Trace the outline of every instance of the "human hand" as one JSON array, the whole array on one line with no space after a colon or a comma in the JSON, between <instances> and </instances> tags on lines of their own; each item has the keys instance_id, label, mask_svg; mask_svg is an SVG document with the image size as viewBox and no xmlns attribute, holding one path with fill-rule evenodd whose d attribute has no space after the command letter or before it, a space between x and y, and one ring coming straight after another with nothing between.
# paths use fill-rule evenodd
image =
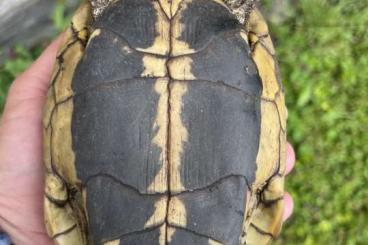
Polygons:
<instances>
[{"instance_id":1,"label":"human hand","mask_svg":"<svg viewBox=\"0 0 368 245\"><path fill-rule=\"evenodd\" d=\"M57 50L62 38L57 38L44 52L31 67L14 81L9 91L7 102L0 123L0 230L4 230L11 236L13 243L17 244L28 245L40 244L44 245L53 244L46 234L43 215L44 175L44 171L42 157L42 113L48 86L56 56Z\"/></svg>"}]
</instances>

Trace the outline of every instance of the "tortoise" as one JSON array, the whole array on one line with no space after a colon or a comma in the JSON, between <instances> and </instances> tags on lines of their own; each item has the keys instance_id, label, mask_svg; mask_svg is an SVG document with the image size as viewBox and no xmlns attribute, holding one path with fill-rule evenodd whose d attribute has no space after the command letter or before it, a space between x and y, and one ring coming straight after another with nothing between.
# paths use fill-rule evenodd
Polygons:
<instances>
[{"instance_id":1,"label":"tortoise","mask_svg":"<svg viewBox=\"0 0 368 245\"><path fill-rule=\"evenodd\" d=\"M44 158L46 173L44 207L47 232L57 245L117 245L150 244L154 245L217 244L229 245L248 244L269 244L279 233L282 225L284 177L286 154L286 127L287 111L275 53L266 22L252 0L89 0L81 4L64 35L64 42L60 50L49 87L44 116Z\"/></svg>"}]
</instances>

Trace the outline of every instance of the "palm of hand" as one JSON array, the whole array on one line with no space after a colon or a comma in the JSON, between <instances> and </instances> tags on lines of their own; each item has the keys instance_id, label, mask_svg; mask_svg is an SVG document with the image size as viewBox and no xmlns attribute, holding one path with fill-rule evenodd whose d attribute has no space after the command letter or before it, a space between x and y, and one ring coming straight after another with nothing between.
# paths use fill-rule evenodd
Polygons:
<instances>
[{"instance_id":1,"label":"palm of hand","mask_svg":"<svg viewBox=\"0 0 368 245\"><path fill-rule=\"evenodd\" d=\"M9 233L12 239L15 244L44 244L42 245L52 244L46 233L43 216L44 172L42 158L42 111L49 80L51 75L52 68L61 37L49 46L40 58L23 74L16 79L11 87L3 116L0 123L0 230L2 229ZM287 146L287 174L292 168L295 160L295 156L291 146ZM284 219L288 218L292 212L292 201L289 195L285 196L286 205Z\"/></svg>"},{"instance_id":2,"label":"palm of hand","mask_svg":"<svg viewBox=\"0 0 368 245\"><path fill-rule=\"evenodd\" d=\"M45 231L43 219L43 185L44 173L42 159L42 124L41 122L43 105L52 68L60 40L58 38L32 66L32 67L16 79L10 89L8 98L0 126L0 227L10 234L15 244L52 244Z\"/></svg>"}]
</instances>

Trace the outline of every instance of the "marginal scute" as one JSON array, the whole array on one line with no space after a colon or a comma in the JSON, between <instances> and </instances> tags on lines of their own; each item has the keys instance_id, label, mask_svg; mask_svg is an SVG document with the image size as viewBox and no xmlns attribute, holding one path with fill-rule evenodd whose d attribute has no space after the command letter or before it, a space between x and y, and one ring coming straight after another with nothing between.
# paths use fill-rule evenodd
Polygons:
<instances>
[{"instance_id":1,"label":"marginal scute","mask_svg":"<svg viewBox=\"0 0 368 245\"><path fill-rule=\"evenodd\" d=\"M271 235L275 238L279 235L281 228L281 224L283 223L279 221L283 219L282 218L284 209L284 202L282 199L270 205L268 205L261 203L260 203L258 207L254 212L252 217L251 218L251 226L253 225L260 229L262 231Z\"/></svg>"},{"instance_id":2,"label":"marginal scute","mask_svg":"<svg viewBox=\"0 0 368 245\"><path fill-rule=\"evenodd\" d=\"M46 174L45 189L45 193L46 195L54 200L59 203L63 203L67 201L68 199L68 192L67 187L63 180L58 176L54 174L48 173Z\"/></svg>"},{"instance_id":3,"label":"marginal scute","mask_svg":"<svg viewBox=\"0 0 368 245\"><path fill-rule=\"evenodd\" d=\"M48 216L52 217L52 219L46 219L46 227L48 234L52 237L65 232L76 226L77 223L74 217L73 212L70 206L68 205L63 207L59 207L55 204L50 201L50 200L46 198L44 199L45 215Z\"/></svg>"},{"instance_id":4,"label":"marginal scute","mask_svg":"<svg viewBox=\"0 0 368 245\"><path fill-rule=\"evenodd\" d=\"M77 11L73 18L71 25L64 34L63 41L59 50L50 85L48 92L46 105L44 111L43 123L44 129L43 135L44 143L44 159L46 170L44 209L46 227L48 235L53 238L57 245L74 244L83 245L87 245L85 234L85 222L84 211L81 203L76 185L78 184L74 167L74 154L72 149L71 134L71 120L73 108L73 104L70 98L72 96L71 81L76 66L79 61L84 50L84 46L89 35L87 26L91 20L90 6L88 2L84 2ZM74 191L70 194L70 187Z\"/></svg>"},{"instance_id":5,"label":"marginal scute","mask_svg":"<svg viewBox=\"0 0 368 245\"><path fill-rule=\"evenodd\" d=\"M66 99L71 97L73 95L72 86L71 85L75 69L83 55L84 47L80 42L75 42L67 48L63 54L63 59L66 61L62 63L62 67L58 77L55 82L54 87L55 91L56 103L62 102Z\"/></svg>"},{"instance_id":6,"label":"marginal scute","mask_svg":"<svg viewBox=\"0 0 368 245\"><path fill-rule=\"evenodd\" d=\"M252 245L265 244L269 244L273 239L277 237L281 229L284 206L283 196L284 184L284 177L286 158L286 127L287 111L284 98L284 93L279 75L278 65L275 56L275 50L268 32L268 28L266 23L260 12L256 9L251 14L247 28L249 32L248 35L253 57L258 69L263 85L263 89L261 105L262 111L261 138L257 160L257 176L252 194L253 198L259 192L260 200L255 200L247 202L247 218L244 223L244 235L241 240L242 244Z\"/></svg>"},{"instance_id":7,"label":"marginal scute","mask_svg":"<svg viewBox=\"0 0 368 245\"><path fill-rule=\"evenodd\" d=\"M282 131L286 131L286 126L288 115L288 111L285 105L285 96L283 92L281 91L276 95L275 102L276 103L279 113L279 115L282 129L284 130Z\"/></svg>"},{"instance_id":8,"label":"marginal scute","mask_svg":"<svg viewBox=\"0 0 368 245\"><path fill-rule=\"evenodd\" d=\"M284 192L283 188L284 184L284 178L281 177L276 175L277 176L275 176L269 180L267 187L262 191L261 196L261 202L263 202L266 206L269 205L273 205L277 202L283 198Z\"/></svg>"},{"instance_id":9,"label":"marginal scute","mask_svg":"<svg viewBox=\"0 0 368 245\"><path fill-rule=\"evenodd\" d=\"M56 109L52 118L52 128L53 130L51 142L51 151L53 164L58 173L65 178L68 183L74 183L78 182L76 174L75 165L75 155L72 148L72 137L71 126L73 107L73 103L71 99L66 102L58 105Z\"/></svg>"},{"instance_id":10,"label":"marginal scute","mask_svg":"<svg viewBox=\"0 0 368 245\"><path fill-rule=\"evenodd\" d=\"M280 134L280 165L279 174L283 176L285 175L286 165L286 158L287 154L286 150L287 140L286 132L284 131L283 130Z\"/></svg>"},{"instance_id":11,"label":"marginal scute","mask_svg":"<svg viewBox=\"0 0 368 245\"><path fill-rule=\"evenodd\" d=\"M51 156L50 147L51 131L52 131L51 127L47 127L49 128L44 128L43 133L43 159L45 167L46 172L49 171L51 171Z\"/></svg>"},{"instance_id":12,"label":"marginal scute","mask_svg":"<svg viewBox=\"0 0 368 245\"><path fill-rule=\"evenodd\" d=\"M82 234L80 230L76 227L66 233L56 237L54 240L55 240L56 245L75 244L82 245L86 244L83 237L80 235Z\"/></svg>"},{"instance_id":13,"label":"marginal scute","mask_svg":"<svg viewBox=\"0 0 368 245\"><path fill-rule=\"evenodd\" d=\"M259 36L263 36L268 35L269 31L267 24L265 20L260 12L256 7L250 14L247 28L250 32L258 34L256 35Z\"/></svg>"},{"instance_id":14,"label":"marginal scute","mask_svg":"<svg viewBox=\"0 0 368 245\"><path fill-rule=\"evenodd\" d=\"M254 48L253 53L253 58L258 68L259 74L262 80L263 85L263 89L262 98L270 100L274 100L276 95L280 89L278 83L276 73L276 66L275 61L271 55L263 47L260 43L257 43Z\"/></svg>"},{"instance_id":15,"label":"marginal scute","mask_svg":"<svg viewBox=\"0 0 368 245\"><path fill-rule=\"evenodd\" d=\"M248 233L246 234L247 240L246 242L242 243L242 245L253 245L266 244L270 244L271 240L272 242L272 237L268 235L265 235L260 233L252 226L250 226L248 230Z\"/></svg>"},{"instance_id":16,"label":"marginal scute","mask_svg":"<svg viewBox=\"0 0 368 245\"><path fill-rule=\"evenodd\" d=\"M56 105L55 106L54 96L54 92L53 88L50 88L47 93L47 98L45 106L43 112L43 126L44 128L48 128L50 123L51 117L54 109Z\"/></svg>"},{"instance_id":17,"label":"marginal scute","mask_svg":"<svg viewBox=\"0 0 368 245\"><path fill-rule=\"evenodd\" d=\"M280 149L279 137L280 131L279 116L277 112L277 108L274 103L262 100L261 103L261 129L259 149L257 157L257 165L258 167L256 175L256 179L254 188L260 188L266 181L277 169L280 159L279 153Z\"/></svg>"}]
</instances>

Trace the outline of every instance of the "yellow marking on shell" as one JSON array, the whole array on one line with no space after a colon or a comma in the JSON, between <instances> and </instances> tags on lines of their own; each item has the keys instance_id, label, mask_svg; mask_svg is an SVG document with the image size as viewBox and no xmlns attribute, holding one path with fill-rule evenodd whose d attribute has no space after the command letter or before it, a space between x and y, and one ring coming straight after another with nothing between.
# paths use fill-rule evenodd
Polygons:
<instances>
[{"instance_id":1,"label":"yellow marking on shell","mask_svg":"<svg viewBox=\"0 0 368 245\"><path fill-rule=\"evenodd\" d=\"M284 201L279 199L283 196L283 177L275 176L270 180L269 178L276 172L276 167L280 166L279 173L283 174L285 168L286 154L286 126L287 110L285 105L284 96L281 86L278 80L278 75L277 62L273 56L275 52L268 30L267 24L259 11L256 9L251 13L248 25L250 47L251 45L253 53L253 58L258 68L263 85L263 92L262 97L273 102L262 100L261 107L262 114L260 144L257 159L257 170L255 183L252 187L252 191L246 206L246 217L243 224L243 231L246 235L241 237L241 244L253 245L264 244L269 244L271 240L279 234L282 223L282 217L284 206ZM256 195L261 190L261 200L257 200ZM269 182L265 187L266 181Z\"/></svg>"},{"instance_id":2,"label":"yellow marking on shell","mask_svg":"<svg viewBox=\"0 0 368 245\"><path fill-rule=\"evenodd\" d=\"M156 11L157 15L157 20L155 24L155 28L158 35L156 37L152 46L147 48L139 48L138 46L137 50L142 51L153 53L157 54L166 55L169 53L170 47L170 23L167 19L165 15L158 2L154 1L152 1L152 3Z\"/></svg>"},{"instance_id":3,"label":"yellow marking on shell","mask_svg":"<svg viewBox=\"0 0 368 245\"><path fill-rule=\"evenodd\" d=\"M288 111L286 106L285 105L285 98L284 93L281 92L276 95L275 102L279 111L279 115L281 123L281 125L284 131L286 131L286 126L288 115Z\"/></svg>"},{"instance_id":4,"label":"yellow marking on shell","mask_svg":"<svg viewBox=\"0 0 368 245\"><path fill-rule=\"evenodd\" d=\"M245 210L245 214L243 224L243 234L246 234L246 231L248 231L251 220L252 215L254 211L257 207L258 203L258 196L253 193L255 192L247 191L247 196ZM241 244L245 244L246 240L246 235L242 235L240 239L241 243Z\"/></svg>"},{"instance_id":5,"label":"yellow marking on shell","mask_svg":"<svg viewBox=\"0 0 368 245\"><path fill-rule=\"evenodd\" d=\"M170 60L168 63L169 74L170 74L172 79L177 80L192 80L196 79L192 72L192 65L193 61L191 57L185 56L183 57L175 58Z\"/></svg>"},{"instance_id":6,"label":"yellow marking on shell","mask_svg":"<svg viewBox=\"0 0 368 245\"><path fill-rule=\"evenodd\" d=\"M260 11L256 8L251 12L251 13L249 17L248 25L247 29L252 32L257 34L257 36L261 36L268 35L269 31L268 26L265 20Z\"/></svg>"},{"instance_id":7,"label":"yellow marking on shell","mask_svg":"<svg viewBox=\"0 0 368 245\"><path fill-rule=\"evenodd\" d=\"M184 82L180 82L176 81L172 83L171 88L170 105L171 110L170 113L170 131L171 135L170 146L170 159L170 191L173 193L177 193L186 190L182 183L181 176L181 157L184 150L184 145L188 139L188 132L182 121L181 114L183 105L182 100L187 91L187 84Z\"/></svg>"},{"instance_id":8,"label":"yellow marking on shell","mask_svg":"<svg viewBox=\"0 0 368 245\"><path fill-rule=\"evenodd\" d=\"M83 56L84 48L80 42L76 42L71 46L67 49L63 56L64 62L62 65L62 69L55 84L55 88L56 102L60 102L68 98L73 95L72 84L75 69L82 57Z\"/></svg>"},{"instance_id":9,"label":"yellow marking on shell","mask_svg":"<svg viewBox=\"0 0 368 245\"><path fill-rule=\"evenodd\" d=\"M249 38L247 34L244 30L241 30L240 33L241 38L249 45Z\"/></svg>"},{"instance_id":10,"label":"yellow marking on shell","mask_svg":"<svg viewBox=\"0 0 368 245\"><path fill-rule=\"evenodd\" d=\"M81 6L76 12L72 18L72 20L73 26L76 31L80 31L84 30L87 25L92 21L91 8L90 4L86 2L81 5Z\"/></svg>"},{"instance_id":11,"label":"yellow marking on shell","mask_svg":"<svg viewBox=\"0 0 368 245\"><path fill-rule=\"evenodd\" d=\"M184 1L180 6L180 11L175 17L172 21L171 34L171 55L174 56L189 54L195 53L196 51L189 46L189 44L181 40L180 39L183 33L186 29L184 24L181 22L182 16L182 14L184 11L192 1ZM194 27L190 30L195 30L196 28ZM195 33L192 34L195 35Z\"/></svg>"},{"instance_id":12,"label":"yellow marking on shell","mask_svg":"<svg viewBox=\"0 0 368 245\"><path fill-rule=\"evenodd\" d=\"M280 200L269 205L270 204L266 205L261 202L257 208L254 212L251 221L252 225L253 224L263 231L270 234L274 237L278 236L281 230L282 224L282 219L284 208L284 203L283 199ZM274 186L269 186L270 191L265 195L272 195L268 197L279 197L275 195L282 195L283 191L282 192L283 186L283 181L281 177L275 177L281 179L279 180L273 181L269 184ZM275 190L277 194L272 193Z\"/></svg>"},{"instance_id":13,"label":"yellow marking on shell","mask_svg":"<svg viewBox=\"0 0 368 245\"><path fill-rule=\"evenodd\" d=\"M268 37L264 37L260 39L260 41L263 45L270 53L271 55L275 55L276 53L272 40L270 35L266 36Z\"/></svg>"},{"instance_id":14,"label":"yellow marking on shell","mask_svg":"<svg viewBox=\"0 0 368 245\"><path fill-rule=\"evenodd\" d=\"M274 100L276 95L280 90L277 78L276 71L276 64L273 58L266 50L261 44L257 43L254 48L253 57L256 64L262 81L263 87L262 97L270 100Z\"/></svg>"},{"instance_id":15,"label":"yellow marking on shell","mask_svg":"<svg viewBox=\"0 0 368 245\"><path fill-rule=\"evenodd\" d=\"M284 188L283 190L284 182L284 178L277 176L275 176L270 180L268 185L266 189L265 188L261 194L261 200L264 202L269 202L273 200L277 200L278 199L283 198L284 194Z\"/></svg>"},{"instance_id":16,"label":"yellow marking on shell","mask_svg":"<svg viewBox=\"0 0 368 245\"><path fill-rule=\"evenodd\" d=\"M272 242L272 237L267 235L264 235L258 232L254 227L250 226L246 237L246 242L242 242L241 244L251 245L270 244L271 240Z\"/></svg>"},{"instance_id":17,"label":"yellow marking on shell","mask_svg":"<svg viewBox=\"0 0 368 245\"><path fill-rule=\"evenodd\" d=\"M162 8L167 16L167 17L171 19L177 12L182 1L184 0L159 0L160 3Z\"/></svg>"},{"instance_id":18,"label":"yellow marking on shell","mask_svg":"<svg viewBox=\"0 0 368 245\"><path fill-rule=\"evenodd\" d=\"M92 40L100 35L102 31L101 29L98 29L94 30L90 36L88 41L87 46L91 43Z\"/></svg>"},{"instance_id":19,"label":"yellow marking on shell","mask_svg":"<svg viewBox=\"0 0 368 245\"><path fill-rule=\"evenodd\" d=\"M82 191L82 195L83 207L87 207L87 192L86 188L83 188ZM86 215L85 214L87 221L88 224L88 218L89 220L88 214L88 210L86 210L84 211Z\"/></svg>"},{"instance_id":20,"label":"yellow marking on shell","mask_svg":"<svg viewBox=\"0 0 368 245\"><path fill-rule=\"evenodd\" d=\"M167 228L166 224L164 224L160 227L159 232L159 245L166 245L166 233L167 231L166 226Z\"/></svg>"},{"instance_id":21,"label":"yellow marking on shell","mask_svg":"<svg viewBox=\"0 0 368 245\"><path fill-rule=\"evenodd\" d=\"M171 242L174 235L176 231L176 229L172 227L168 227L166 231L167 233L167 242L169 243Z\"/></svg>"},{"instance_id":22,"label":"yellow marking on shell","mask_svg":"<svg viewBox=\"0 0 368 245\"><path fill-rule=\"evenodd\" d=\"M55 200L65 202L63 201L67 201L68 197L68 193L66 185L61 178L54 174L48 173L46 174L45 189L45 193L50 197Z\"/></svg>"},{"instance_id":23,"label":"yellow marking on shell","mask_svg":"<svg viewBox=\"0 0 368 245\"><path fill-rule=\"evenodd\" d=\"M180 198L176 196L175 196L170 199L170 201L168 211L168 221L169 225L174 225L176 226L185 228L187 224L187 215L186 208L184 204Z\"/></svg>"},{"instance_id":24,"label":"yellow marking on shell","mask_svg":"<svg viewBox=\"0 0 368 245\"><path fill-rule=\"evenodd\" d=\"M167 76L167 71L166 62L167 62L166 58L160 58L156 56L147 54L143 56L143 62L144 70L142 74L140 75L143 77L162 77Z\"/></svg>"},{"instance_id":25,"label":"yellow marking on shell","mask_svg":"<svg viewBox=\"0 0 368 245\"><path fill-rule=\"evenodd\" d=\"M73 100L71 99L66 102L59 104L55 110L52 120L52 126L53 130L52 137L52 147L51 152L54 166L59 174L65 178L68 183L74 183L78 182L75 167L75 155L72 148L72 134L71 129L73 109Z\"/></svg>"},{"instance_id":26,"label":"yellow marking on shell","mask_svg":"<svg viewBox=\"0 0 368 245\"><path fill-rule=\"evenodd\" d=\"M148 188L148 193L162 193L166 192L168 188L167 183L168 173L167 150L167 141L168 133L167 126L169 122L168 117L168 98L169 94L168 87L169 79L165 78L161 78L156 81L154 86L155 92L159 95L159 99L158 103L157 112L154 124L154 131L158 129L156 134L153 139L153 143L161 150L160 157L160 162L161 168Z\"/></svg>"},{"instance_id":27,"label":"yellow marking on shell","mask_svg":"<svg viewBox=\"0 0 368 245\"><path fill-rule=\"evenodd\" d=\"M44 201L44 211L46 216L48 217L52 217L52 219L46 219L45 222L46 227L48 235L51 237L64 232L75 226L77 222L76 221L73 215L72 210L69 204L68 204L62 208L59 207L55 204L51 202L45 196Z\"/></svg>"},{"instance_id":28,"label":"yellow marking on shell","mask_svg":"<svg viewBox=\"0 0 368 245\"><path fill-rule=\"evenodd\" d=\"M75 31L78 32L78 38L83 41L86 41L88 37L88 31L86 27L87 26L88 26L91 21L90 8L90 4L86 2L84 2L78 9L73 17L71 22L73 26L73 30L70 26L64 33L63 41L60 46L59 53L60 55L60 51L64 50L71 42L75 41Z\"/></svg>"},{"instance_id":29,"label":"yellow marking on shell","mask_svg":"<svg viewBox=\"0 0 368 245\"><path fill-rule=\"evenodd\" d=\"M91 20L91 11L89 3L84 2L73 17L71 26L66 30L58 55L62 55L63 59L59 59L54 68L52 79L55 83L50 87L43 119L44 128L44 160L47 172L45 184L45 192L52 198L61 201L65 201L67 193L64 181L78 190L79 182L77 178L74 164L75 158L72 148L71 124L73 108L73 103L71 98L67 99L72 93L71 84L73 75L76 65L81 57L84 50L83 46L89 35L88 27ZM58 245L66 245L70 244L87 245L84 229L86 226L82 197L78 191L72 200L71 200L62 208L51 202L45 196L44 203L45 224L50 237L58 235L53 241ZM63 181L57 176L51 173L55 171L62 176ZM63 101L65 102L55 105L54 94L58 102ZM54 168L51 168L51 161L52 161Z\"/></svg>"},{"instance_id":30,"label":"yellow marking on shell","mask_svg":"<svg viewBox=\"0 0 368 245\"><path fill-rule=\"evenodd\" d=\"M49 126L48 128L43 130L43 157L44 163L46 170L47 171L51 171L51 152L50 143L51 133L51 129Z\"/></svg>"},{"instance_id":31,"label":"yellow marking on shell","mask_svg":"<svg viewBox=\"0 0 368 245\"><path fill-rule=\"evenodd\" d=\"M80 245L87 245L87 244L83 239L81 236L81 234L80 230L76 227L76 228L65 234L61 235L56 238L55 239L56 245L67 245L71 244Z\"/></svg>"},{"instance_id":32,"label":"yellow marking on shell","mask_svg":"<svg viewBox=\"0 0 368 245\"><path fill-rule=\"evenodd\" d=\"M259 37L256 35L252 33L249 33L248 37L250 45L252 46L250 47L254 47L255 44L259 41Z\"/></svg>"},{"instance_id":33,"label":"yellow marking on shell","mask_svg":"<svg viewBox=\"0 0 368 245\"><path fill-rule=\"evenodd\" d=\"M223 244L211 239L208 240L208 245L223 245Z\"/></svg>"},{"instance_id":34,"label":"yellow marking on shell","mask_svg":"<svg viewBox=\"0 0 368 245\"><path fill-rule=\"evenodd\" d=\"M54 110L55 104L53 93L53 88L52 88L48 90L47 94L47 98L43 113L43 126L46 128L49 124L51 119L53 108Z\"/></svg>"},{"instance_id":35,"label":"yellow marking on shell","mask_svg":"<svg viewBox=\"0 0 368 245\"><path fill-rule=\"evenodd\" d=\"M280 133L280 165L280 169L279 173L282 175L286 174L285 173L286 167L286 154L287 154L286 150L287 138L285 130Z\"/></svg>"},{"instance_id":36,"label":"yellow marking on shell","mask_svg":"<svg viewBox=\"0 0 368 245\"><path fill-rule=\"evenodd\" d=\"M103 243L103 245L120 245L120 239L116 239L118 240L115 240Z\"/></svg>"},{"instance_id":37,"label":"yellow marking on shell","mask_svg":"<svg viewBox=\"0 0 368 245\"><path fill-rule=\"evenodd\" d=\"M274 103L261 100L261 129L260 136L259 149L257 157L257 165L256 180L254 184L256 189L260 188L271 175L275 172L279 162L279 153L280 147L279 138L280 128L279 117L277 109Z\"/></svg>"},{"instance_id":38,"label":"yellow marking on shell","mask_svg":"<svg viewBox=\"0 0 368 245\"><path fill-rule=\"evenodd\" d=\"M155 210L153 214L144 225L144 228L150 228L155 226L165 221L167 212L167 201L168 197L167 196L160 198L155 204Z\"/></svg>"}]
</instances>

